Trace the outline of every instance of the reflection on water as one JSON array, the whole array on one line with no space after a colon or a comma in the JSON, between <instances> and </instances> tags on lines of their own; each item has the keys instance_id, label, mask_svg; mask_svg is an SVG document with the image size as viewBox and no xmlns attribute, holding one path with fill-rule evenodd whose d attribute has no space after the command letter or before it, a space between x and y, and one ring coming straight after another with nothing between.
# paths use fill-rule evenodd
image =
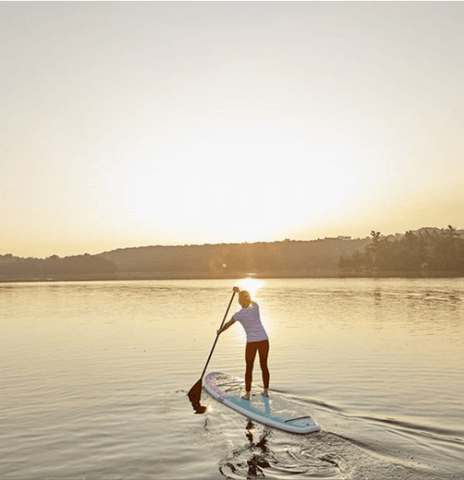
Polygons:
<instances>
[{"instance_id":1,"label":"reflection on water","mask_svg":"<svg viewBox=\"0 0 464 480\"><path fill-rule=\"evenodd\" d=\"M0 477L9 479L32 478L126 478L199 479L268 477L273 478L461 478L464 471L464 348L464 279L349 279L257 280L246 285L260 304L262 318L273 345L270 353L271 387L311 412L323 431L300 437L256 424L203 394L208 410L204 415L194 415L185 394L199 378L235 284L239 281L161 281L0 284L0 330L1 400ZM224 371L243 378L245 338L242 329L233 327L218 341L208 371ZM260 378L257 364L254 378ZM234 304L231 313L240 307Z\"/></svg>"},{"instance_id":2,"label":"reflection on water","mask_svg":"<svg viewBox=\"0 0 464 480\"><path fill-rule=\"evenodd\" d=\"M261 280L259 280L255 278L246 278L240 280L236 282L236 286L237 286L242 290L247 290L250 294L252 299L253 299L257 298L259 290L265 286L265 282Z\"/></svg>"},{"instance_id":3,"label":"reflection on water","mask_svg":"<svg viewBox=\"0 0 464 480\"><path fill-rule=\"evenodd\" d=\"M320 443L320 438L314 437L315 442L310 442L307 438L298 436L298 442L291 436L282 441L284 437L275 439L282 433L277 433L268 427L263 427L249 420L244 425L245 441L228 453L227 457L219 461L219 471L224 478L233 479L277 478L282 479L309 478L334 479L345 478L341 473L336 455L325 450L317 450L312 447L312 443Z\"/></svg>"},{"instance_id":4,"label":"reflection on water","mask_svg":"<svg viewBox=\"0 0 464 480\"><path fill-rule=\"evenodd\" d=\"M254 440L254 425L252 421L248 421L246 428L246 437L249 443L244 446L234 450L231 457L220 463L219 470L221 474L228 478L232 475L241 478L242 470L246 472L246 478L266 477L264 470L270 467L268 460L271 453L267 446L267 438L269 435L269 430L265 430L256 443Z\"/></svg>"},{"instance_id":5,"label":"reflection on water","mask_svg":"<svg viewBox=\"0 0 464 480\"><path fill-rule=\"evenodd\" d=\"M261 399L264 406L264 415L271 415L270 401L269 398L268 398L261 396Z\"/></svg>"}]
</instances>

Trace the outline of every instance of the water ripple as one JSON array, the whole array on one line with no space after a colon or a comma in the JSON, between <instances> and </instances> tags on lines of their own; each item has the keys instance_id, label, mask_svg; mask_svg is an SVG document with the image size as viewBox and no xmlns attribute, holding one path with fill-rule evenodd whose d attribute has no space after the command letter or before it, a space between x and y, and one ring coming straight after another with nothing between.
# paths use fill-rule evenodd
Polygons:
<instances>
[{"instance_id":1,"label":"water ripple","mask_svg":"<svg viewBox=\"0 0 464 480\"><path fill-rule=\"evenodd\" d=\"M341 473L337 462L328 455L317 456L309 449L289 443L281 445L271 441L272 433L271 429L256 427L250 420L246 427L246 435L248 442L241 446L236 448L224 459L219 462L219 471L225 478L232 479L254 478L259 477L278 478L283 480L293 478L296 474L300 478L312 478L329 479L344 478Z\"/></svg>"}]
</instances>

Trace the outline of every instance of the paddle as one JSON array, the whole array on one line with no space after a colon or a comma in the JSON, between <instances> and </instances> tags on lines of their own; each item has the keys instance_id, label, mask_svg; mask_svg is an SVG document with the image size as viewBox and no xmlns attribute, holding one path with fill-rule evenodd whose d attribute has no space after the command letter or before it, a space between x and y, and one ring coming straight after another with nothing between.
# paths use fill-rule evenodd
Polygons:
<instances>
[{"instance_id":1,"label":"paddle","mask_svg":"<svg viewBox=\"0 0 464 480\"><path fill-rule=\"evenodd\" d=\"M200 378L194 386L189 390L188 395L189 399L196 413L203 413L206 411L206 407L205 407L200 404L202 387L202 380L214 350L220 334L217 334L212 348ZM220 330L224 324L236 292L238 291L238 287L234 287L234 290L225 314L219 329Z\"/></svg>"}]
</instances>

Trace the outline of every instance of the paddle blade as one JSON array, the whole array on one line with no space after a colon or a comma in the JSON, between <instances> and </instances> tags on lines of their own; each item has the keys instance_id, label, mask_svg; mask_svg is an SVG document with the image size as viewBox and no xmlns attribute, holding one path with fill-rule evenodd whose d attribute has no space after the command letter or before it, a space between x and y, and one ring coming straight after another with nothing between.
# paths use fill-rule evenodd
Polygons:
<instances>
[{"instance_id":1,"label":"paddle blade","mask_svg":"<svg viewBox=\"0 0 464 480\"><path fill-rule=\"evenodd\" d=\"M192 404L196 403L200 403L201 397L202 385L202 381L201 379L189 390L188 395L189 399Z\"/></svg>"},{"instance_id":2,"label":"paddle blade","mask_svg":"<svg viewBox=\"0 0 464 480\"><path fill-rule=\"evenodd\" d=\"M187 395L191 403L193 408L196 412L197 413L203 413L206 411L206 407L205 407L200 404L202 388L202 380L200 379L190 390Z\"/></svg>"}]
</instances>

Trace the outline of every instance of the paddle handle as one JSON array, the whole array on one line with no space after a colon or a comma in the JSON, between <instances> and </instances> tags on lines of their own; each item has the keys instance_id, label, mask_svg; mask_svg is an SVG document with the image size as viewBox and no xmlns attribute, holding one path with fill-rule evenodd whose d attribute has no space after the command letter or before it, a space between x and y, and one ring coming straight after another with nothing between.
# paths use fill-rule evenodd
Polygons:
<instances>
[{"instance_id":1,"label":"paddle handle","mask_svg":"<svg viewBox=\"0 0 464 480\"><path fill-rule=\"evenodd\" d=\"M206 363L201 376L199 381L201 381L206 371L206 370L211 358L216 345L219 338L219 334L217 334L213 345ZM221 324L219 330L222 328L227 317L229 311L236 292L234 288L234 290L228 306Z\"/></svg>"}]
</instances>

